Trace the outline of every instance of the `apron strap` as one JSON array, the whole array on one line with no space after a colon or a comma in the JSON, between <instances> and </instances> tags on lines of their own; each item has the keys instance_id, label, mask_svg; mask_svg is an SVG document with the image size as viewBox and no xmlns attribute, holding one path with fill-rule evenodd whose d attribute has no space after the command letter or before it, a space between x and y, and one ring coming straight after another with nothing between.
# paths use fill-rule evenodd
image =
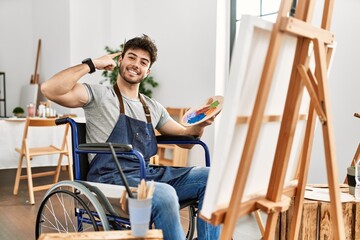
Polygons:
<instances>
[{"instance_id":1,"label":"apron strap","mask_svg":"<svg viewBox=\"0 0 360 240\"><path fill-rule=\"evenodd\" d=\"M143 106L143 107L147 121L147 123L151 123L151 117L149 109L145 102L145 100L144 100L142 95L139 92L139 98Z\"/></svg>"},{"instance_id":2,"label":"apron strap","mask_svg":"<svg viewBox=\"0 0 360 240\"><path fill-rule=\"evenodd\" d=\"M124 114L125 113L124 111L125 107L124 109L124 105L123 101L122 96L118 87L117 83L115 83L113 87L118 99L120 108L120 114Z\"/></svg>"},{"instance_id":3,"label":"apron strap","mask_svg":"<svg viewBox=\"0 0 360 240\"><path fill-rule=\"evenodd\" d=\"M123 101L121 93L117 84L114 84L114 90L116 94L119 101L120 109L120 114L125 114L125 110ZM142 95L139 92L139 96L138 94L141 103L142 103L146 118L147 122L147 123L151 123L151 117L149 109L144 100Z\"/></svg>"}]
</instances>

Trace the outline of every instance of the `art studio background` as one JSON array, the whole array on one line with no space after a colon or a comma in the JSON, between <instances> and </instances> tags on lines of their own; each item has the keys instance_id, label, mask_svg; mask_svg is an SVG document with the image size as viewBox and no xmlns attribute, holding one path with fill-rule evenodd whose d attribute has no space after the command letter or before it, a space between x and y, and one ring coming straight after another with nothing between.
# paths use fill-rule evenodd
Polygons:
<instances>
[{"instance_id":1,"label":"art studio background","mask_svg":"<svg viewBox=\"0 0 360 240\"><path fill-rule=\"evenodd\" d=\"M1 0L0 5L0 72L6 72L6 100L7 116L20 102L20 87L29 83L34 70L38 39L43 40L39 62L39 83L43 82L59 71L81 62L85 58L106 55L105 46L117 47L125 40L145 33L155 40L159 50L159 58L152 68L152 75L160 85L154 90L153 97L167 107L191 107L204 101L207 97L218 94L222 94L226 85L226 70L229 65L230 34L222 29L229 24L226 16L228 4L221 1L189 1L167 1L155 0L149 1L101 0L53 1L39 0ZM353 0L335 1L332 28L338 43L329 77L329 91L331 102L335 139L335 147L339 172L339 182L344 180L347 168L351 161L359 142L360 130L360 119L353 117L354 112L360 112L358 58L360 51L358 44L360 33L356 24L360 21L360 17L357 11L360 7L359 1ZM322 141L322 133L319 126L316 132L308 181L310 183L327 183ZM207 129L203 139L213 150L216 134L216 126ZM104 78L98 70L95 74L88 75L83 79L94 84ZM201 162L200 150L190 155L190 164L196 164ZM81 109L64 109L57 106L57 112L83 114Z\"/></svg>"}]
</instances>

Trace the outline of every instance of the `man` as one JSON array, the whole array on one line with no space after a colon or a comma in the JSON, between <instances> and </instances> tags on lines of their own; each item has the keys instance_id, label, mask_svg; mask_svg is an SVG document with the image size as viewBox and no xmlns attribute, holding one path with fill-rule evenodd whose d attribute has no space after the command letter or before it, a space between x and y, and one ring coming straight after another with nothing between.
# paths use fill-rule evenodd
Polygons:
<instances>
[{"instance_id":1,"label":"man","mask_svg":"<svg viewBox=\"0 0 360 240\"><path fill-rule=\"evenodd\" d=\"M185 128L172 119L161 104L139 93L139 86L141 82L150 72L150 68L157 58L157 49L154 43L147 35L127 41L122 52L103 56L96 59L85 59L83 63L64 70L58 73L41 85L41 91L49 99L61 105L68 107L82 107L85 112L87 132L87 142L110 142L129 143L143 154L147 164L150 157L156 154L157 149L154 128L162 134L175 135L194 135L201 136L205 126L210 125L214 118L200 124ZM160 168L147 167L146 175L148 180L156 180L152 206L152 219L156 228L163 229L164 239L174 240L179 239L184 240L185 236L181 226L179 212L179 200L199 198L199 209L202 205L209 169L204 167L174 168L170 167ZM112 184L122 184L120 176L110 155L102 155L98 154L91 160L88 180ZM78 83L79 79L88 73L92 73L96 70L113 70L117 63L112 59L118 56L119 73L116 84L112 87L108 87L98 84L94 85ZM137 186L140 180L138 161L131 157L121 157L119 161L126 175L128 183L132 186ZM219 233L219 228L206 223L198 218L198 239L218 239Z\"/></svg>"}]
</instances>

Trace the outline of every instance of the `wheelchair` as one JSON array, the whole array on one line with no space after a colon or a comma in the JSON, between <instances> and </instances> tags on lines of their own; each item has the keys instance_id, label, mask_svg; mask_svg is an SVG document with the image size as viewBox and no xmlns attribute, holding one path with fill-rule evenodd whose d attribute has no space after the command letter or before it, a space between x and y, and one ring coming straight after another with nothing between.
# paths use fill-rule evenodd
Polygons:
<instances>
[{"instance_id":1,"label":"wheelchair","mask_svg":"<svg viewBox=\"0 0 360 240\"><path fill-rule=\"evenodd\" d=\"M56 124L70 124L71 129L74 181L62 181L55 184L46 192L40 205L36 219L36 227L35 231L36 239L43 233L57 233L80 232L119 230L131 229L128 214L121 209L120 204L121 193L125 190L125 186L91 182L86 181L87 173L89 169L89 163L87 157L89 153L98 154L112 154L108 143L86 143L86 127L85 123L79 123L70 118L56 119ZM157 136L157 144L196 144L201 146L204 150L206 166L210 166L210 157L207 145L198 138L191 136L162 136ZM180 209L188 209L187 214L189 219L181 221L186 235L186 239L193 239L197 212L197 199L180 202ZM141 153L133 149L131 145L127 144L112 143L113 149L116 153L116 156L127 155L134 155L139 159L140 169L140 179L146 179L145 162Z\"/></svg>"}]
</instances>

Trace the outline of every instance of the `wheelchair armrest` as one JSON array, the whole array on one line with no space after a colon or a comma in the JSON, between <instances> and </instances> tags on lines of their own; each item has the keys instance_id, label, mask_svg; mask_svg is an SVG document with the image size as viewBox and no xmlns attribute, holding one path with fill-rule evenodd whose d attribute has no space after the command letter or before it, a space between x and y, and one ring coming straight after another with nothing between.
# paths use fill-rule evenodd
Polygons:
<instances>
[{"instance_id":1,"label":"wheelchair armrest","mask_svg":"<svg viewBox=\"0 0 360 240\"><path fill-rule=\"evenodd\" d=\"M187 142L191 143L193 141L198 140L200 139L196 136L188 135L159 135L155 137L157 138L156 139L159 144L160 144L164 142L174 141L182 143L183 141L185 145Z\"/></svg>"},{"instance_id":2,"label":"wheelchair armrest","mask_svg":"<svg viewBox=\"0 0 360 240\"><path fill-rule=\"evenodd\" d=\"M184 144L184 145L188 144L193 145L200 145L204 149L205 157L205 162L206 166L210 167L210 157L209 150L206 144L202 141L201 141L199 137L190 135L157 135L156 138L158 144L175 144L180 145Z\"/></svg>"},{"instance_id":3,"label":"wheelchair armrest","mask_svg":"<svg viewBox=\"0 0 360 240\"><path fill-rule=\"evenodd\" d=\"M109 154L113 154L114 160L115 161L119 171L122 176L123 174L121 168L121 167L115 159L117 154L133 155L134 156L139 160L140 168L140 178L145 180L146 176L146 163L144 159L142 154L138 151L134 150L131 144L129 144L111 143L111 145L113 148L114 152L113 153L110 147L110 143L108 143L83 143L78 145L76 151L75 149L75 153L79 154L84 153ZM125 180L123 180L125 185L126 185Z\"/></svg>"},{"instance_id":4,"label":"wheelchair armrest","mask_svg":"<svg viewBox=\"0 0 360 240\"><path fill-rule=\"evenodd\" d=\"M69 122L67 118L59 118L55 120L55 124L58 125L60 125L65 124Z\"/></svg>"},{"instance_id":5,"label":"wheelchair armrest","mask_svg":"<svg viewBox=\"0 0 360 240\"><path fill-rule=\"evenodd\" d=\"M83 144L79 144L78 147L79 150L90 151L109 151L109 144L107 143L87 143ZM133 149L131 144L122 144L114 143L112 144L113 146L115 151L126 152L128 152L132 150Z\"/></svg>"},{"instance_id":6,"label":"wheelchair armrest","mask_svg":"<svg viewBox=\"0 0 360 240\"><path fill-rule=\"evenodd\" d=\"M71 127L72 143L73 152L74 160L74 167L75 179L79 180L82 179L86 179L86 174L81 175L80 171L81 167L80 160L80 154L96 153L103 154L110 154L112 153L109 146L109 143L80 143L79 139L80 134L83 134L82 138L85 142L85 134L86 128L84 123L76 123L74 119L66 117L68 118L60 118L55 120L55 123L58 125L69 123ZM117 155L118 154L127 154L135 156L139 160L140 168L140 178L146 178L146 164L142 154L138 151L134 150L131 144L127 144L111 143ZM78 131L78 128L82 129L82 131Z\"/></svg>"}]
</instances>

